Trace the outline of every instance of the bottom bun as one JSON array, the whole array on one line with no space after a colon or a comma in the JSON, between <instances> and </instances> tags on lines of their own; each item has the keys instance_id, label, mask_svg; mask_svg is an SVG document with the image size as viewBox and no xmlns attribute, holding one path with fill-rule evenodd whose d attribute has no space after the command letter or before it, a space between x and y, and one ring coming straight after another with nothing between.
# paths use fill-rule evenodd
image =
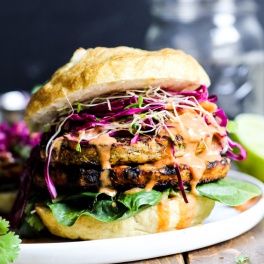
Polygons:
<instances>
[{"instance_id":1,"label":"bottom bun","mask_svg":"<svg viewBox=\"0 0 264 264\"><path fill-rule=\"evenodd\" d=\"M0 213L8 214L11 210L15 201L17 193L17 191L12 191L14 192L9 191L11 192L4 192L0 193Z\"/></svg>"},{"instance_id":2,"label":"bottom bun","mask_svg":"<svg viewBox=\"0 0 264 264\"><path fill-rule=\"evenodd\" d=\"M214 201L203 197L197 197L188 193L188 203L185 203L181 197L170 198L161 201L157 206L153 206L127 219L109 223L102 222L89 216L80 216L73 226L63 226L56 221L49 207L37 205L36 210L38 214L41 218L44 224L53 235L71 239L80 239L85 240L123 237L143 235L186 228L195 225L201 224L204 219L209 216L214 206Z\"/></svg>"}]
</instances>

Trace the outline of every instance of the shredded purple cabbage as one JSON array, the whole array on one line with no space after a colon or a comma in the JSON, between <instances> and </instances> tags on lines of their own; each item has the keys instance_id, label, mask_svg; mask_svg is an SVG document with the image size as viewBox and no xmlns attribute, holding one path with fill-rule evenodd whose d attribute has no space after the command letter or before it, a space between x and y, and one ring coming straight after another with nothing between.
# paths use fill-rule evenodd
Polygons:
<instances>
[{"instance_id":1,"label":"shredded purple cabbage","mask_svg":"<svg viewBox=\"0 0 264 264\"><path fill-rule=\"evenodd\" d=\"M81 126L77 126L73 129L72 130L76 132L86 129L88 129L100 126L104 127L107 123L108 124L110 123L103 120L99 121L101 122L94 121L96 122L89 122L83 123L85 124Z\"/></svg>"},{"instance_id":2,"label":"shredded purple cabbage","mask_svg":"<svg viewBox=\"0 0 264 264\"><path fill-rule=\"evenodd\" d=\"M230 139L228 139L228 143L231 149L226 151L226 155L227 155L231 158L237 161L241 161L246 159L247 155L247 153L245 149L238 143L233 141ZM232 151L235 149L238 150L238 154L236 154Z\"/></svg>"},{"instance_id":3,"label":"shredded purple cabbage","mask_svg":"<svg viewBox=\"0 0 264 264\"><path fill-rule=\"evenodd\" d=\"M36 168L37 168L38 164L37 157L40 150L40 145L36 145L31 151L30 157L28 159L26 163L25 169L20 179L20 187L13 206L8 218L10 222L10 226L14 229L19 227L19 223L20 225L23 217L24 211L28 201L29 196L32 183L32 177Z\"/></svg>"},{"instance_id":4,"label":"shredded purple cabbage","mask_svg":"<svg viewBox=\"0 0 264 264\"><path fill-rule=\"evenodd\" d=\"M152 118L146 118L143 123L146 125L153 126L154 124L154 122Z\"/></svg>"},{"instance_id":5,"label":"shredded purple cabbage","mask_svg":"<svg viewBox=\"0 0 264 264\"><path fill-rule=\"evenodd\" d=\"M131 133L129 131L125 130L116 130L118 131L113 131L108 133L110 137L126 137L131 136Z\"/></svg>"},{"instance_id":6,"label":"shredded purple cabbage","mask_svg":"<svg viewBox=\"0 0 264 264\"><path fill-rule=\"evenodd\" d=\"M129 100L129 104L133 104L138 102L138 100L136 96L131 96L131 98Z\"/></svg>"},{"instance_id":7,"label":"shredded purple cabbage","mask_svg":"<svg viewBox=\"0 0 264 264\"><path fill-rule=\"evenodd\" d=\"M174 163L174 168L175 168L178 181L180 190L182 194L183 198L186 204L187 202L188 204L188 201L185 191L183 182L181 176L179 166L177 163ZM172 154L174 158L175 151L174 144L172 144Z\"/></svg>"},{"instance_id":8,"label":"shredded purple cabbage","mask_svg":"<svg viewBox=\"0 0 264 264\"><path fill-rule=\"evenodd\" d=\"M202 85L199 88L194 91L179 91L165 90L168 92L173 95L180 95L184 96L195 97L195 99L199 102L200 102L204 101L208 99L208 91L206 86Z\"/></svg>"},{"instance_id":9,"label":"shredded purple cabbage","mask_svg":"<svg viewBox=\"0 0 264 264\"><path fill-rule=\"evenodd\" d=\"M73 113L69 119L71 120L80 121L96 121L96 117L97 116L86 113L82 113L78 114L79 113L74 113L74 115Z\"/></svg>"},{"instance_id":10,"label":"shredded purple cabbage","mask_svg":"<svg viewBox=\"0 0 264 264\"><path fill-rule=\"evenodd\" d=\"M180 171L178 164L177 165L175 162L174 167L176 171L176 174L178 179L179 187L182 194L183 198L186 204L187 202L188 204L188 200L186 195L185 190L181 176Z\"/></svg>"},{"instance_id":11,"label":"shredded purple cabbage","mask_svg":"<svg viewBox=\"0 0 264 264\"><path fill-rule=\"evenodd\" d=\"M75 133L82 130L87 129L93 128L97 126L104 126L107 124L109 124L109 122L103 120L98 118L94 115L83 112L81 113L75 113L71 115L71 117L67 120L63 126L63 131L65 132L69 132L71 131Z\"/></svg>"},{"instance_id":12,"label":"shredded purple cabbage","mask_svg":"<svg viewBox=\"0 0 264 264\"><path fill-rule=\"evenodd\" d=\"M96 114L96 116L101 117L106 115L110 113L111 111L116 112L123 110L127 105L131 104L129 99L123 100L125 99L120 99L118 100L110 100L111 110L110 112L109 108L108 103L98 104L100 105L90 107L90 112Z\"/></svg>"},{"instance_id":13,"label":"shredded purple cabbage","mask_svg":"<svg viewBox=\"0 0 264 264\"><path fill-rule=\"evenodd\" d=\"M173 143L172 146L172 154L174 158L175 152L175 148Z\"/></svg>"},{"instance_id":14,"label":"shredded purple cabbage","mask_svg":"<svg viewBox=\"0 0 264 264\"><path fill-rule=\"evenodd\" d=\"M111 99L107 102L101 103L95 106L91 106L86 110L82 110L78 113L74 113L64 124L62 133L74 134L79 131L101 126L102 127L109 125L114 121L119 121L125 124L133 122L133 115L138 114L143 114L148 111L157 111L164 110L166 103L164 102L160 102L158 97L152 99L157 99L157 102L145 98L143 99L136 96L131 96L130 98L118 99ZM202 85L194 91L174 91L165 89L166 92L173 96L184 96L189 97L189 100L193 102L199 102L208 101L214 103L217 101L217 96L213 95L209 95L206 86ZM49 165L51 152L52 148L50 148L45 167L45 178L48 189L53 200L57 195L55 187L49 174ZM121 130L123 129L115 131L109 131L109 136L115 137L122 136L128 136L132 137L130 143L135 144L141 135L138 133L133 136L133 132L129 130ZM152 118L141 118L140 124L135 124L134 131L137 130L137 126L140 126L141 131L146 131L150 128L156 125L158 121ZM238 143L229 142L229 146L239 149L239 156L228 150L226 154L236 160L241 160L245 158L245 151ZM218 108L213 114L216 121L221 127L226 127L228 120L223 110ZM185 202L188 202L185 192L178 165L175 164L179 185L181 191ZM206 115L203 117L209 126L210 122ZM148 107L141 107L142 101L144 106L149 105ZM0 133L0 144L2 136ZM174 146L172 150L174 152Z\"/></svg>"},{"instance_id":15,"label":"shredded purple cabbage","mask_svg":"<svg viewBox=\"0 0 264 264\"><path fill-rule=\"evenodd\" d=\"M20 183L20 186L16 200L9 216L10 222L13 228L17 225L21 219L23 215L24 209L26 205L28 197L31 184L31 175L32 171L36 165L37 161L32 159L36 157L38 147L36 147L39 142L41 137L41 133L30 133L24 121L19 121L18 123L10 124L3 122L0 126L0 155L2 154L9 153L15 161L20 163L24 168L23 172L19 179Z\"/></svg>"},{"instance_id":16,"label":"shredded purple cabbage","mask_svg":"<svg viewBox=\"0 0 264 264\"><path fill-rule=\"evenodd\" d=\"M131 139L130 144L134 144L137 143L137 142L139 138L139 134L137 134Z\"/></svg>"},{"instance_id":17,"label":"shredded purple cabbage","mask_svg":"<svg viewBox=\"0 0 264 264\"><path fill-rule=\"evenodd\" d=\"M53 146L51 146L48 153L48 156L46 160L44 171L45 179L48 190L52 199L55 199L57 196L57 192L54 184L50 176L49 171L49 167Z\"/></svg>"},{"instance_id":18,"label":"shredded purple cabbage","mask_svg":"<svg viewBox=\"0 0 264 264\"><path fill-rule=\"evenodd\" d=\"M208 101L212 103L213 103L217 102L218 98L217 95L211 95L208 97Z\"/></svg>"},{"instance_id":19,"label":"shredded purple cabbage","mask_svg":"<svg viewBox=\"0 0 264 264\"><path fill-rule=\"evenodd\" d=\"M4 122L0 125L0 151L8 151L13 152L14 147L18 145L22 148L24 147L28 147L32 148L33 147L39 142L41 135L40 133L32 133L31 135L24 121L20 121L20 122L10 125ZM20 153L16 153L17 156Z\"/></svg>"},{"instance_id":20,"label":"shredded purple cabbage","mask_svg":"<svg viewBox=\"0 0 264 264\"><path fill-rule=\"evenodd\" d=\"M220 126L225 127L226 127L227 123L228 123L228 119L223 110L223 109L220 108L216 110L213 114L216 120Z\"/></svg>"},{"instance_id":21,"label":"shredded purple cabbage","mask_svg":"<svg viewBox=\"0 0 264 264\"><path fill-rule=\"evenodd\" d=\"M132 108L126 109L111 116L105 116L107 117L100 119L104 121L109 121L113 119L113 118L117 118L125 116L132 116L134 114L142 113L147 111L150 110L161 110L165 109L165 107L159 106L153 106L155 107L141 108Z\"/></svg>"}]
</instances>

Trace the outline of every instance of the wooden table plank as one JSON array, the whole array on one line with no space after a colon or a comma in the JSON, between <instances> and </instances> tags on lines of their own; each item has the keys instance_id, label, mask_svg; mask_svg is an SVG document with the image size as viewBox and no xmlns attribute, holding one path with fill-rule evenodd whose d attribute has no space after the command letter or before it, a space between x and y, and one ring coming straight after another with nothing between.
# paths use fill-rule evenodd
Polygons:
<instances>
[{"instance_id":1,"label":"wooden table plank","mask_svg":"<svg viewBox=\"0 0 264 264\"><path fill-rule=\"evenodd\" d=\"M250 261L244 263L256 264L260 264L264 263L264 218L259 224L252 229L236 238L230 240L213 246L198 250L193 251L188 253L187 260L187 264L215 264L236 263L235 259L240 256L249 256Z\"/></svg>"},{"instance_id":2,"label":"wooden table plank","mask_svg":"<svg viewBox=\"0 0 264 264\"><path fill-rule=\"evenodd\" d=\"M146 260L144 260L133 262L130 263L137 264L185 264L185 262L182 254L178 254L174 255L163 257Z\"/></svg>"}]
</instances>

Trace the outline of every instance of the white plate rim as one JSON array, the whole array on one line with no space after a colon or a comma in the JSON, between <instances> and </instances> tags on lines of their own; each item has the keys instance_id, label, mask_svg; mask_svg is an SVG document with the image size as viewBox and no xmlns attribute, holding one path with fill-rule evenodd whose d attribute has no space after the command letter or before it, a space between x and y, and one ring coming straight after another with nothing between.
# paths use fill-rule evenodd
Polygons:
<instances>
[{"instance_id":1,"label":"white plate rim","mask_svg":"<svg viewBox=\"0 0 264 264\"><path fill-rule=\"evenodd\" d=\"M51 243L21 244L20 247L19 258L13 263L18 264L22 264L67 263L74 263L79 264L83 263L90 264L94 263L99 264L127 262L158 257L185 252L209 246L228 240L248 231L262 220L264 216L264 197L262 196L258 202L246 211L237 214L229 218L185 229L155 234L131 237L85 241ZM228 177L239 179L256 185L264 192L264 184L256 178L240 172L231 170L228 174ZM202 234L210 234L210 239L206 239Z\"/></svg>"}]
</instances>

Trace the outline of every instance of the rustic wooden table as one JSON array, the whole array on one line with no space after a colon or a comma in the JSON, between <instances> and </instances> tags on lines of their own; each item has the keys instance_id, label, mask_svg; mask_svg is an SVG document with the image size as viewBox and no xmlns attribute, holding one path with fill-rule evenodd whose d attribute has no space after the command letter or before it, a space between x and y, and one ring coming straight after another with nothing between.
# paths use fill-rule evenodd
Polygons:
<instances>
[{"instance_id":1,"label":"rustic wooden table","mask_svg":"<svg viewBox=\"0 0 264 264\"><path fill-rule=\"evenodd\" d=\"M180 254L140 261L132 262L134 264L221 264L232 263L236 264L235 259L240 256L248 256L249 260L242 263L245 264L264 264L264 218L259 224L247 232L233 239L208 247Z\"/></svg>"}]
</instances>

